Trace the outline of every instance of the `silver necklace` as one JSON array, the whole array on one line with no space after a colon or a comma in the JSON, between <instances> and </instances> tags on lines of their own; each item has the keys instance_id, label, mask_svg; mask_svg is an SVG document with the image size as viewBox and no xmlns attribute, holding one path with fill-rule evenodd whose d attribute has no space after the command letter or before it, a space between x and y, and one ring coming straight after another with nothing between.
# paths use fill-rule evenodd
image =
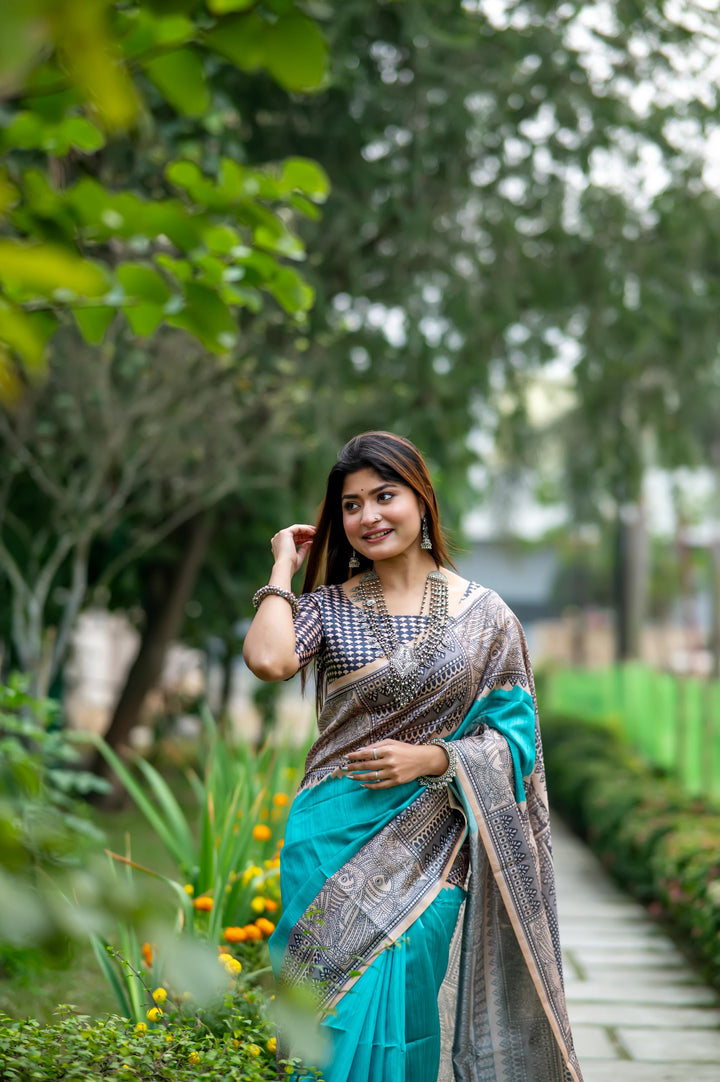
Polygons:
<instances>
[{"instance_id":1,"label":"silver necklace","mask_svg":"<svg viewBox=\"0 0 720 1082\"><path fill-rule=\"evenodd\" d=\"M408 643L401 643L389 612L380 580L375 570L370 570L361 576L352 593L358 597L370 628L388 661L388 675L385 691L400 705L406 705L416 694L422 682L424 668L437 656L443 641L447 625L449 591L447 578L441 570L433 570L427 576L419 615L422 616L428 596L428 624L416 638Z\"/></svg>"}]
</instances>

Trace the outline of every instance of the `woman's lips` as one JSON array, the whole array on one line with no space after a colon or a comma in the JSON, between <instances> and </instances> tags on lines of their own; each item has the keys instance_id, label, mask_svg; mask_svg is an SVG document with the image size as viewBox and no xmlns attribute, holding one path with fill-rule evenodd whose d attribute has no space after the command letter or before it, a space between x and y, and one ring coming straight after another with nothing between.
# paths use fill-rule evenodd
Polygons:
<instances>
[{"instance_id":1,"label":"woman's lips","mask_svg":"<svg viewBox=\"0 0 720 1082\"><path fill-rule=\"evenodd\" d=\"M363 535L363 540L367 543L375 543L382 540L393 531L390 529L380 531L376 531L372 533Z\"/></svg>"}]
</instances>

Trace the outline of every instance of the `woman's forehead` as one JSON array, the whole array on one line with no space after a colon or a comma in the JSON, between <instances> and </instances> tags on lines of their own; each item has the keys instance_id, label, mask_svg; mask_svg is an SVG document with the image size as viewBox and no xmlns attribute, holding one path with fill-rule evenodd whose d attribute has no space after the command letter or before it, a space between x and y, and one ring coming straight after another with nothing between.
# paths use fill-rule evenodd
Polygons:
<instances>
[{"instance_id":1,"label":"woman's forehead","mask_svg":"<svg viewBox=\"0 0 720 1082\"><path fill-rule=\"evenodd\" d=\"M350 494L357 495L366 494L377 488L392 484L399 484L399 482L387 481L374 468L366 467L345 475L342 491L342 495Z\"/></svg>"}]
</instances>

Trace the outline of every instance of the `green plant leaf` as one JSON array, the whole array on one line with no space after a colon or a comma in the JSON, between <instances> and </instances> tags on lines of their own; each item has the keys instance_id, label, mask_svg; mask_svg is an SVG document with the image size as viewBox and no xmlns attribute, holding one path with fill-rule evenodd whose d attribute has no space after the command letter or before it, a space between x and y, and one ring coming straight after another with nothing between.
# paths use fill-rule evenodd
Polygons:
<instances>
[{"instance_id":1,"label":"green plant leaf","mask_svg":"<svg viewBox=\"0 0 720 1082\"><path fill-rule=\"evenodd\" d=\"M106 292L108 283L104 269L97 264L82 258L70 250L49 244L29 245L6 239L0 241L0 279L9 289L20 290L26 294L52 297L59 291L81 296L98 297Z\"/></svg>"},{"instance_id":2,"label":"green plant leaf","mask_svg":"<svg viewBox=\"0 0 720 1082\"><path fill-rule=\"evenodd\" d=\"M115 314L115 309L107 306L80 307L76 306L73 310L73 315L83 337L89 344L98 345L103 341L106 332Z\"/></svg>"},{"instance_id":3,"label":"green plant leaf","mask_svg":"<svg viewBox=\"0 0 720 1082\"><path fill-rule=\"evenodd\" d=\"M330 191L330 182L326 172L318 163L305 158L291 158L285 160L282 165L281 182L283 189L288 191L297 190L304 193L317 202L321 203L325 201Z\"/></svg>"},{"instance_id":4,"label":"green plant leaf","mask_svg":"<svg viewBox=\"0 0 720 1082\"><path fill-rule=\"evenodd\" d=\"M281 267L274 280L267 287L285 310L292 314L309 310L314 302L314 290L296 271L288 267Z\"/></svg>"},{"instance_id":5,"label":"green plant leaf","mask_svg":"<svg viewBox=\"0 0 720 1082\"><path fill-rule=\"evenodd\" d=\"M265 63L269 72L281 86L293 91L302 91L316 88L322 83L327 69L328 51L324 38L317 24L306 16L298 12L281 18L267 28L264 39L265 49Z\"/></svg>"},{"instance_id":6,"label":"green plant leaf","mask_svg":"<svg viewBox=\"0 0 720 1082\"><path fill-rule=\"evenodd\" d=\"M246 71L254 71L264 66L266 59L265 39L268 25L258 14L252 12L246 15L224 19L220 25L205 35L204 42L208 48L222 56L240 69Z\"/></svg>"},{"instance_id":7,"label":"green plant leaf","mask_svg":"<svg viewBox=\"0 0 720 1082\"><path fill-rule=\"evenodd\" d=\"M156 58L148 62L145 70L152 81L167 100L172 105L180 112L190 116L198 116L206 112L210 104L210 94L206 83L203 65L201 56L192 48L182 48Z\"/></svg>"},{"instance_id":8,"label":"green plant leaf","mask_svg":"<svg viewBox=\"0 0 720 1082\"><path fill-rule=\"evenodd\" d=\"M170 297L171 293L167 284L158 272L152 268L138 263L125 263L119 265L116 272L117 278L128 296L160 306L166 303Z\"/></svg>"}]
</instances>

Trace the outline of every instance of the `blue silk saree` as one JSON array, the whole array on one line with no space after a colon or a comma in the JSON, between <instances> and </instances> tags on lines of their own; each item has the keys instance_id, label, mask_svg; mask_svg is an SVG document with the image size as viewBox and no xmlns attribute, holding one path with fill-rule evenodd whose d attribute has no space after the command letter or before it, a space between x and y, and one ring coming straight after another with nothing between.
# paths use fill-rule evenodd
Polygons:
<instances>
[{"instance_id":1,"label":"blue silk saree","mask_svg":"<svg viewBox=\"0 0 720 1082\"><path fill-rule=\"evenodd\" d=\"M302 664L315 657L328 675L328 692L318 720L319 736L308 755L306 772L290 813L281 862L283 913L271 941L271 955L280 990L311 988L323 1042L312 1061L299 1066L295 1078L319 1076L334 1082L583 1082L573 1047L563 990L546 792L533 681L523 632L516 618L495 593L472 583L448 625L442 650L425 672L422 687L412 702L400 708L386 693L385 660L366 627L362 613L337 585L303 595L296 623L297 652ZM385 738L421 743L437 735L455 742L459 758L457 778L447 789L432 790L413 782L387 789L365 790L341 770L344 754ZM393 617L401 642L418 633L421 617ZM282 1045L283 1055L297 1056L292 1042Z\"/></svg>"}]
</instances>

